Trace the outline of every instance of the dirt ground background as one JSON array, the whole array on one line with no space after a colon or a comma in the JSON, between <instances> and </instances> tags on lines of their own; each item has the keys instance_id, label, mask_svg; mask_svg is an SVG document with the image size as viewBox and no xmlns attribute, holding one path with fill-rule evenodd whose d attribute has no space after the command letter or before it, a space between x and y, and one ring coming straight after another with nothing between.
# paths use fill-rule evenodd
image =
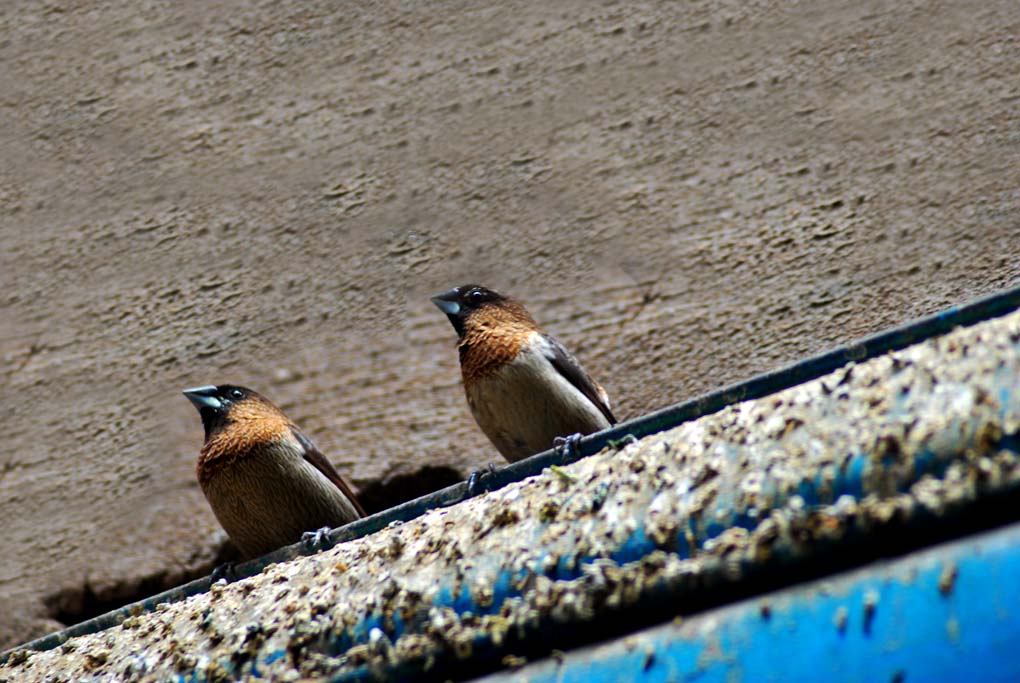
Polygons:
<instances>
[{"instance_id":1,"label":"dirt ground background","mask_svg":"<svg viewBox=\"0 0 1020 683\"><path fill-rule=\"evenodd\" d=\"M0 647L16 643L208 571L225 541L196 484L192 466L203 436L196 412L178 392L186 386L231 381L254 387L277 401L360 488L372 510L447 483L498 457L469 417L460 386L452 330L427 295L469 280L516 293L605 385L626 419L912 318L1020 282L1020 18L1014 1L902 2L502 2L122 2L6 3L0 14L0 415Z\"/></svg>"}]
</instances>

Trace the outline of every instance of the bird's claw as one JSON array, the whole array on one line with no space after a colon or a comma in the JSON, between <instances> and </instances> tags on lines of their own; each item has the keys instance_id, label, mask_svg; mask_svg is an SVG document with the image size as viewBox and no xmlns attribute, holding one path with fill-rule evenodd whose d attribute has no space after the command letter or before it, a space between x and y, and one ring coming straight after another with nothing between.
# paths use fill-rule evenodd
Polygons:
<instances>
[{"instance_id":1,"label":"bird's claw","mask_svg":"<svg viewBox=\"0 0 1020 683\"><path fill-rule=\"evenodd\" d=\"M467 498L475 497L488 490L484 485L484 480L487 476L496 473L496 466L492 463L490 463L484 468L472 471L469 476L467 482Z\"/></svg>"},{"instance_id":2,"label":"bird's claw","mask_svg":"<svg viewBox=\"0 0 1020 683\"><path fill-rule=\"evenodd\" d=\"M314 531L310 531L302 533L301 542L302 546L307 550L313 553L327 550L333 547L333 543L328 536L332 528L324 526Z\"/></svg>"},{"instance_id":3,"label":"bird's claw","mask_svg":"<svg viewBox=\"0 0 1020 683\"><path fill-rule=\"evenodd\" d=\"M579 443L582 437L581 433L575 433L565 437L559 436L554 438L553 443L553 450L559 457L561 462L569 462L577 459L580 455L579 448Z\"/></svg>"},{"instance_id":4,"label":"bird's claw","mask_svg":"<svg viewBox=\"0 0 1020 683\"><path fill-rule=\"evenodd\" d=\"M220 581L230 583L237 579L236 569L236 563L232 562L226 562L215 567L212 572L210 578L211 583L216 583Z\"/></svg>"}]
</instances>

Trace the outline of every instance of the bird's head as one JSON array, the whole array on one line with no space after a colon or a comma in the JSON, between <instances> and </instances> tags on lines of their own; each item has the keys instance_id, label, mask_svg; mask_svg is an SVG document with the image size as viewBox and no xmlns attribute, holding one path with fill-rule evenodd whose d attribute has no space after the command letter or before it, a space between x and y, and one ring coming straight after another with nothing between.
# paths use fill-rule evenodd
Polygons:
<instances>
[{"instance_id":1,"label":"bird's head","mask_svg":"<svg viewBox=\"0 0 1020 683\"><path fill-rule=\"evenodd\" d=\"M485 319L501 322L519 323L528 326L535 326L534 321L521 304L517 300L480 285L466 284L452 289L435 296L430 299L449 319L459 337L463 337L467 328L473 321Z\"/></svg>"},{"instance_id":2,"label":"bird's head","mask_svg":"<svg viewBox=\"0 0 1020 683\"><path fill-rule=\"evenodd\" d=\"M189 399L199 412L205 431L206 441L211 436L228 425L241 420L256 420L268 418L280 419L282 414L277 407L255 391L237 385L226 384L215 386L205 386L184 390L183 394Z\"/></svg>"}]
</instances>

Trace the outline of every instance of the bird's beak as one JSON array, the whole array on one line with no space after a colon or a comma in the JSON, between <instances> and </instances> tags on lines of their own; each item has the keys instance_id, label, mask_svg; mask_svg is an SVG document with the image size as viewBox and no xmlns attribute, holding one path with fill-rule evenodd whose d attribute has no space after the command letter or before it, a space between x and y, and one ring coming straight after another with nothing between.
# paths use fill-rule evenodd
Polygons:
<instances>
[{"instance_id":1,"label":"bird's beak","mask_svg":"<svg viewBox=\"0 0 1020 683\"><path fill-rule=\"evenodd\" d=\"M218 389L214 386L205 386L185 390L182 392L193 404L200 412L203 408L217 410L223 406L222 402L218 397Z\"/></svg>"},{"instance_id":2,"label":"bird's beak","mask_svg":"<svg viewBox=\"0 0 1020 683\"><path fill-rule=\"evenodd\" d=\"M462 308L458 302L460 292L456 287L446 292L432 297L431 300L441 311L450 316L457 316Z\"/></svg>"}]
</instances>

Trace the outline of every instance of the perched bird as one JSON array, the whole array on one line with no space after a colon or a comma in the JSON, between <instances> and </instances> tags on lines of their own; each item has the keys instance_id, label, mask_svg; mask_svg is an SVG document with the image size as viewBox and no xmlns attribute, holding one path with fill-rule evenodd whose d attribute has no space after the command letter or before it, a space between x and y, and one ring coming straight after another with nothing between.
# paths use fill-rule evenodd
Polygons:
<instances>
[{"instance_id":1,"label":"perched bird","mask_svg":"<svg viewBox=\"0 0 1020 683\"><path fill-rule=\"evenodd\" d=\"M447 315L459 338L458 346L463 382L469 406L478 425L508 462L514 462L552 447L564 438L593 433L616 423L606 392L581 367L575 358L556 340L543 332L519 301L481 286L467 284L433 297L432 302Z\"/></svg>"},{"instance_id":2,"label":"perched bird","mask_svg":"<svg viewBox=\"0 0 1020 683\"><path fill-rule=\"evenodd\" d=\"M302 432L271 402L256 392L240 386L222 385L188 389L183 392L199 411L205 431L205 440L196 465L198 481L219 522L245 558L258 556L303 539L303 533L346 524L366 515L344 478Z\"/></svg>"}]
</instances>

